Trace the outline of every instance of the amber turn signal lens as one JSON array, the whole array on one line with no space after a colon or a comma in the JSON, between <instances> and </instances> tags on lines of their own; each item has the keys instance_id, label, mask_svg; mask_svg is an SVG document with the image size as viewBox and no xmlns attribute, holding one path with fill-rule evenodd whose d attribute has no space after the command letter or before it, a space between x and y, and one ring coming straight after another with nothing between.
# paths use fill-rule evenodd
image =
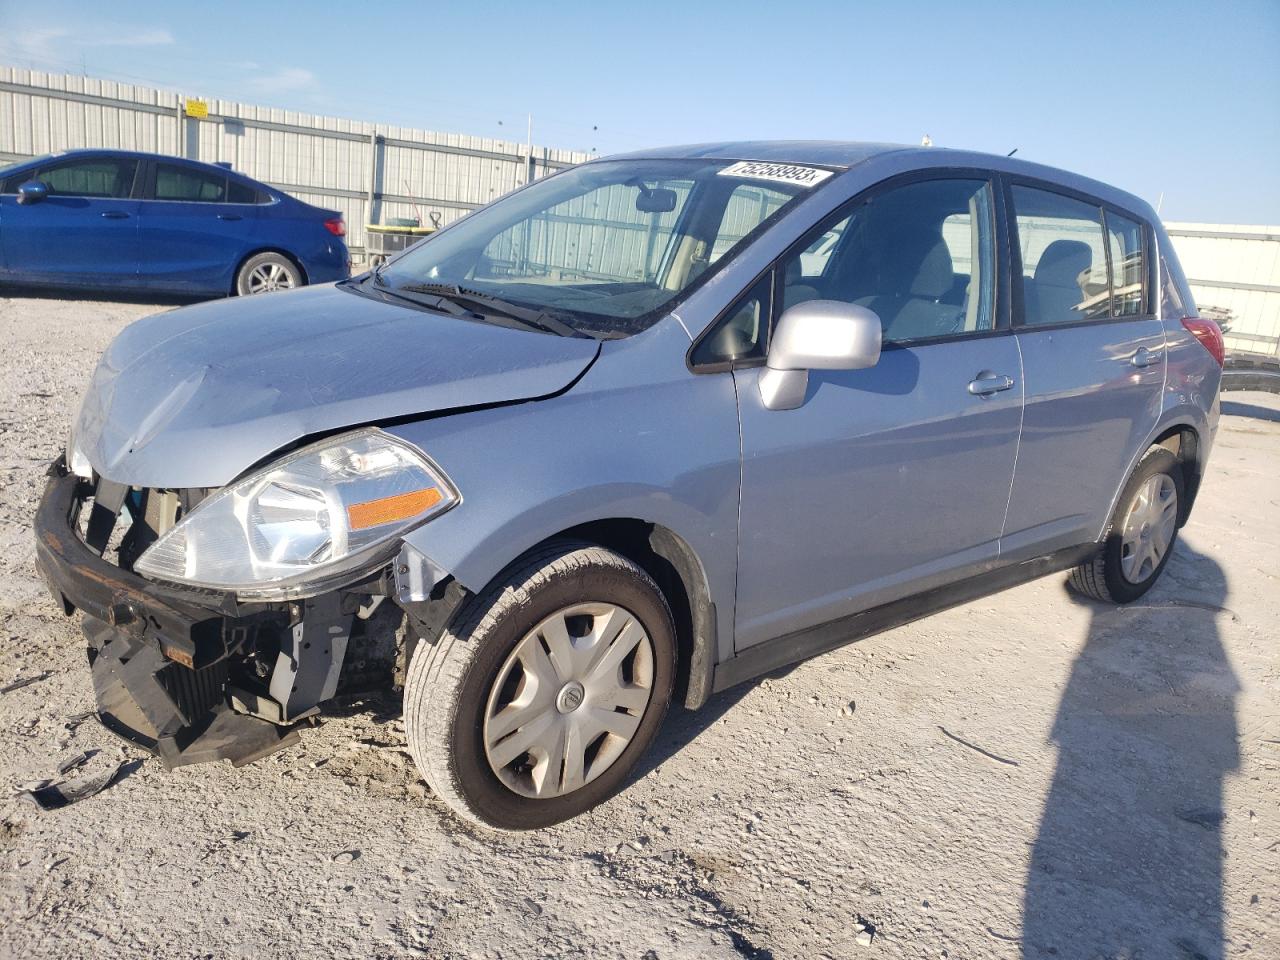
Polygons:
<instances>
[{"instance_id":1,"label":"amber turn signal lens","mask_svg":"<svg viewBox=\"0 0 1280 960\"><path fill-rule=\"evenodd\" d=\"M352 530L360 530L391 522L409 519L424 512L442 499L442 495L438 489L427 488L356 504L352 504L347 507L349 525Z\"/></svg>"}]
</instances>

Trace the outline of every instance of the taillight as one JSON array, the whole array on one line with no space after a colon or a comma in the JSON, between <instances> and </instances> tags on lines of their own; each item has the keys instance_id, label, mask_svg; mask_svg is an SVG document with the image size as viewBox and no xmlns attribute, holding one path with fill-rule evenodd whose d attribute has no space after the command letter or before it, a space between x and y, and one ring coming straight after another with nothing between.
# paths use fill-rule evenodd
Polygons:
<instances>
[{"instance_id":1,"label":"taillight","mask_svg":"<svg viewBox=\"0 0 1280 960\"><path fill-rule=\"evenodd\" d=\"M1221 330L1215 321L1208 319L1196 317L1182 318L1182 324L1205 348L1213 357L1220 367L1225 363L1225 346Z\"/></svg>"},{"instance_id":2,"label":"taillight","mask_svg":"<svg viewBox=\"0 0 1280 960\"><path fill-rule=\"evenodd\" d=\"M345 223L343 217L335 217L324 221L324 226L333 236L342 237L346 235Z\"/></svg>"}]
</instances>

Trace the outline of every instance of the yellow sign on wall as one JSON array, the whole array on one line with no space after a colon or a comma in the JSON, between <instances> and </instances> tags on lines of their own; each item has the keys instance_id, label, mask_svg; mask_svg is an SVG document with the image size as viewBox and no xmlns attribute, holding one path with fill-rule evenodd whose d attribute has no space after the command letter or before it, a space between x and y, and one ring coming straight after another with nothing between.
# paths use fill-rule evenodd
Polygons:
<instances>
[{"instance_id":1,"label":"yellow sign on wall","mask_svg":"<svg viewBox=\"0 0 1280 960\"><path fill-rule=\"evenodd\" d=\"M191 118L200 119L207 119L209 113L207 101L199 100L189 100L185 100L184 107L186 116Z\"/></svg>"}]
</instances>

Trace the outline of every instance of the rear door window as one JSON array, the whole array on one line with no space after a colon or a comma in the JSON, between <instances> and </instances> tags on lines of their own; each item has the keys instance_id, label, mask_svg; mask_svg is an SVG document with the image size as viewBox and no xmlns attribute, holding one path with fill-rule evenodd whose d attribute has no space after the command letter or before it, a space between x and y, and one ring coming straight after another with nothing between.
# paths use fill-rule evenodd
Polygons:
<instances>
[{"instance_id":1,"label":"rear door window","mask_svg":"<svg viewBox=\"0 0 1280 960\"><path fill-rule=\"evenodd\" d=\"M1048 191L1014 184L1012 193L1021 257L1025 326L1044 326L1107 318L1111 315L1107 252L1100 206Z\"/></svg>"},{"instance_id":2,"label":"rear door window","mask_svg":"<svg viewBox=\"0 0 1280 960\"><path fill-rule=\"evenodd\" d=\"M172 164L158 163L156 167L154 196L156 200L218 203L227 200L227 177Z\"/></svg>"},{"instance_id":3,"label":"rear door window","mask_svg":"<svg viewBox=\"0 0 1280 960\"><path fill-rule=\"evenodd\" d=\"M125 158L94 158L59 163L43 168L33 178L44 182L52 194L77 197L122 199L130 197L138 160Z\"/></svg>"},{"instance_id":4,"label":"rear door window","mask_svg":"<svg viewBox=\"0 0 1280 960\"><path fill-rule=\"evenodd\" d=\"M1106 209L1105 218L1113 278L1113 314L1118 317L1140 315L1146 312L1144 306L1144 280L1147 274L1144 255L1143 232L1140 223Z\"/></svg>"}]
</instances>

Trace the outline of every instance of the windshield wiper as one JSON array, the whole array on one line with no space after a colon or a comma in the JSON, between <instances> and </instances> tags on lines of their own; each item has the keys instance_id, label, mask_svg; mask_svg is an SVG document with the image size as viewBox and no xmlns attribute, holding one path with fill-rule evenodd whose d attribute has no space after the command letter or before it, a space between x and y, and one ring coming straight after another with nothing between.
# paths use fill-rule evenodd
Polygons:
<instances>
[{"instance_id":1,"label":"windshield wiper","mask_svg":"<svg viewBox=\"0 0 1280 960\"><path fill-rule=\"evenodd\" d=\"M587 336L548 311L525 307L489 294L464 288L452 283L409 283L392 289L400 291L433 295L461 305L471 304L479 307L481 313L495 312L535 328L562 336L579 338Z\"/></svg>"},{"instance_id":2,"label":"windshield wiper","mask_svg":"<svg viewBox=\"0 0 1280 960\"><path fill-rule=\"evenodd\" d=\"M389 297L408 302L425 306L453 316L474 316L475 311L466 307L451 299L436 294L416 295L412 288L392 287L374 271L364 282L374 280L376 296Z\"/></svg>"}]
</instances>

